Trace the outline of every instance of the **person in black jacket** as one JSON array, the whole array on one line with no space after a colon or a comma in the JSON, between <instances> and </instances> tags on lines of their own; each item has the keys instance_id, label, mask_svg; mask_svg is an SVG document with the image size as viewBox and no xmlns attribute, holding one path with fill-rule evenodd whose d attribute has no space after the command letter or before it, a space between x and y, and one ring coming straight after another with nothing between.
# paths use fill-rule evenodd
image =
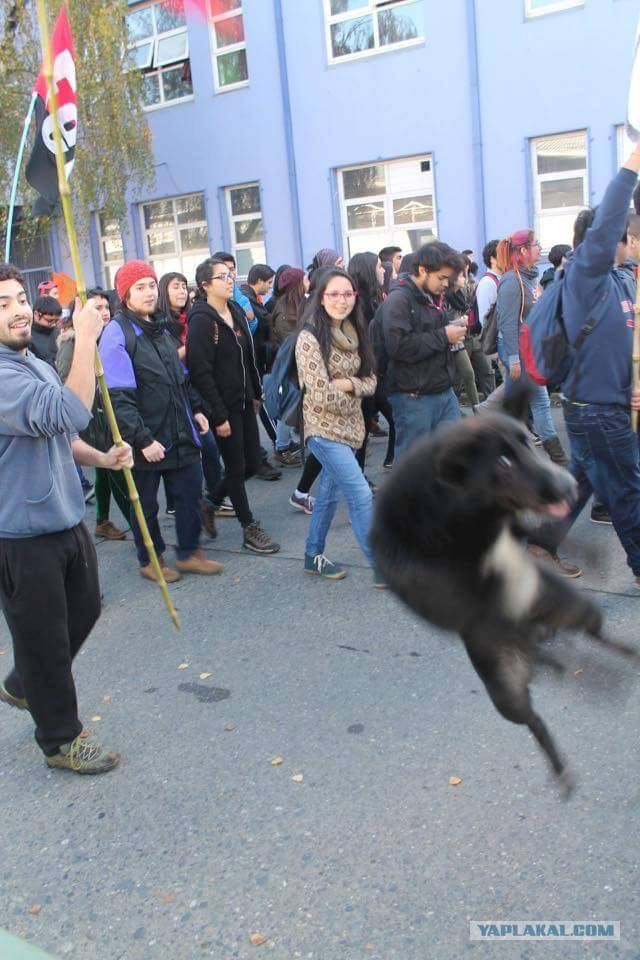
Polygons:
<instances>
[{"instance_id":1,"label":"person in black jacket","mask_svg":"<svg viewBox=\"0 0 640 960\"><path fill-rule=\"evenodd\" d=\"M251 513L245 487L245 478L255 474L259 468L261 458L256 414L262 401L262 387L256 362L253 341L244 311L233 300L233 274L223 260L209 258L199 265L195 273L199 294L189 313L186 344L188 369L191 380L206 404L216 433L218 445L225 467L225 476L211 496L217 506L228 493L243 531L243 548L256 553L273 555L280 549L260 526Z\"/></svg>"},{"instance_id":2,"label":"person in black jacket","mask_svg":"<svg viewBox=\"0 0 640 960\"><path fill-rule=\"evenodd\" d=\"M102 334L99 349L120 430L134 452L134 477L147 524L167 583L180 579L180 574L166 566L162 558L165 546L159 527L157 494L161 477L173 498L177 533L176 565L178 571L209 575L220 573L224 566L207 558L200 546L201 520L200 505L202 486L201 443L199 436L209 432L208 422L202 411L202 401L189 385L164 317L157 312L158 286L155 273L150 265L136 260L127 262L116 272L115 283L122 307ZM157 579L132 510L131 521L142 576L150 580Z\"/></svg>"},{"instance_id":3,"label":"person in black jacket","mask_svg":"<svg viewBox=\"0 0 640 960\"><path fill-rule=\"evenodd\" d=\"M62 314L62 307L58 300L48 294L37 298L34 303L33 308L32 339L30 350L40 359L45 361L55 368L59 332L58 327Z\"/></svg>"},{"instance_id":4,"label":"person in black jacket","mask_svg":"<svg viewBox=\"0 0 640 960\"><path fill-rule=\"evenodd\" d=\"M381 330L386 360L384 383L392 407L396 433L396 453L403 453L421 436L430 432L443 422L460 418L459 405L452 386L455 373L450 345L464 341L466 327L448 323L441 303L452 275L460 268L460 256L448 245L436 240L421 247L412 257L412 275L399 278L377 313L373 324Z\"/></svg>"}]
</instances>

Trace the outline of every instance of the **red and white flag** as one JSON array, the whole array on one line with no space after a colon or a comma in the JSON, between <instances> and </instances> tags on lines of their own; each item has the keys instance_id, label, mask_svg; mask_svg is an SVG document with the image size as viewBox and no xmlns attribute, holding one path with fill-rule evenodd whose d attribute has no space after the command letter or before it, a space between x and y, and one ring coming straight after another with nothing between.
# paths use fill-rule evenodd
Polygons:
<instances>
[{"instance_id":1,"label":"red and white flag","mask_svg":"<svg viewBox=\"0 0 640 960\"><path fill-rule=\"evenodd\" d=\"M58 113L65 153L65 171L68 179L73 167L77 133L77 123L76 72L73 40L66 5L62 4L51 38L51 52L53 67L53 80L57 94ZM36 125L36 137L26 170L26 178L50 208L55 206L59 198L55 155L56 151L47 84L41 68L32 91L37 95L35 107Z\"/></svg>"}]
</instances>

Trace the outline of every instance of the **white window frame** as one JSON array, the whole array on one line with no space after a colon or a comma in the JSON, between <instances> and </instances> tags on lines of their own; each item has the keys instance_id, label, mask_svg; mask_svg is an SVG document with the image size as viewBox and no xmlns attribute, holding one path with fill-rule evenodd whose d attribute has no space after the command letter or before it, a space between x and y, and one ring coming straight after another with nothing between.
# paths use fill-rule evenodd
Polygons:
<instances>
[{"instance_id":1,"label":"white window frame","mask_svg":"<svg viewBox=\"0 0 640 960\"><path fill-rule=\"evenodd\" d=\"M351 164L336 169L340 206L343 247L345 253L350 250L349 239L351 235L358 234L359 230L350 230L348 226L348 208L359 204L365 201L375 203L384 202L385 226L380 228L363 228L363 232L370 232L374 229L380 229L382 235L396 230L400 231L411 228L430 227L436 239L438 235L435 177L433 185L433 219L429 221L419 221L415 224L394 224L393 200L424 196L424 187L404 192L400 195L394 194L390 188L390 169L394 164L413 160L430 162L432 171L434 162L433 153L428 153L385 160L376 160L366 163ZM372 166L380 166L384 167L385 185L385 192L363 198L345 198L343 175L346 172ZM379 248L387 244L380 243Z\"/></svg>"},{"instance_id":2,"label":"white window frame","mask_svg":"<svg viewBox=\"0 0 640 960\"><path fill-rule=\"evenodd\" d=\"M634 148L634 142L626 135L626 126L624 123L616 126L616 156L617 160L616 169L620 168Z\"/></svg>"},{"instance_id":3,"label":"white window frame","mask_svg":"<svg viewBox=\"0 0 640 960\"><path fill-rule=\"evenodd\" d=\"M244 0L238 8L216 15L209 15L209 26L211 42L214 83L216 93L225 93L244 88L249 86L249 69L246 36L244 40L221 48L217 44L215 25L226 20L241 16L244 30L245 25L244 14ZM247 79L233 84L221 85L219 81L218 68L218 57L237 52L244 50L247 57Z\"/></svg>"},{"instance_id":4,"label":"white window frame","mask_svg":"<svg viewBox=\"0 0 640 960\"><path fill-rule=\"evenodd\" d=\"M180 232L186 228L197 228L204 227L207 234L207 242L202 251L202 260L206 259L210 254L210 246L206 216L206 199L203 191L195 191L190 193L152 199L144 201L139 204L139 214L146 258L148 262L155 263L171 256L180 261L180 272L187 273L183 268L183 254L191 258L197 251L182 251ZM150 252L148 235L149 231L145 224L144 207L162 202L172 202L173 224L176 241L176 250L174 254L154 255ZM205 209L205 219L179 224L175 205L177 201L186 199L193 196L202 196Z\"/></svg>"},{"instance_id":5,"label":"white window frame","mask_svg":"<svg viewBox=\"0 0 640 960\"><path fill-rule=\"evenodd\" d=\"M190 49L187 25L182 26L165 31L158 32L156 21L155 8L163 4L157 0L153 2L137 6L128 12L133 13L146 9L152 10L153 26L153 33L148 37L132 42L129 46L129 50L133 52L137 48L151 44L151 55L149 67L134 66L130 68L139 70L143 77L150 76L157 76L159 80L160 102L142 106L145 112L153 111L193 100L194 96L193 92L182 97L171 99L165 99L164 92L164 83L161 75L190 60ZM185 35L186 43L185 58L167 63L156 63L158 55L159 40L182 34Z\"/></svg>"},{"instance_id":6,"label":"white window frame","mask_svg":"<svg viewBox=\"0 0 640 960\"><path fill-rule=\"evenodd\" d=\"M553 217L556 210L558 216L576 215L589 204L589 184L590 172L589 165L588 132L586 128L543 135L530 139L531 169L533 180L534 213L536 237L540 235L540 223L541 217L547 219ZM585 167L571 170L541 174L537 172L537 154L536 145L541 141L579 135L584 136L586 160ZM541 186L542 182L577 179L579 176L583 181L583 199L581 204L570 207L554 208L543 210L541 201L542 195ZM548 252L548 248L544 248L544 253Z\"/></svg>"},{"instance_id":7,"label":"white window frame","mask_svg":"<svg viewBox=\"0 0 640 960\"><path fill-rule=\"evenodd\" d=\"M535 19L539 17L560 12L565 10L584 6L585 0L553 0L545 7L538 9L532 8L532 0L525 0L525 17L528 19Z\"/></svg>"},{"instance_id":8,"label":"white window frame","mask_svg":"<svg viewBox=\"0 0 640 960\"><path fill-rule=\"evenodd\" d=\"M266 236L264 226L264 220L262 208L262 193L259 181L250 181L245 183L233 184L224 188L225 194L225 201L230 232L230 238L231 250L237 263L238 259L237 252L260 245L254 242L236 243L235 222L250 220L261 220L263 225L263 238L260 244L264 247L265 253L265 257L264 262L267 263L266 254ZM232 210L231 195L232 191L247 188L257 188L260 201L260 211L256 213L233 214ZM239 279L246 279L243 274Z\"/></svg>"},{"instance_id":9,"label":"white window frame","mask_svg":"<svg viewBox=\"0 0 640 960\"><path fill-rule=\"evenodd\" d=\"M126 259L123 239L119 224L117 224L122 246L122 259L108 259L105 255L104 242L110 235L102 232L102 226L103 215L100 212L96 212L96 223L98 239L100 250L100 258L102 282L108 290L114 287L113 280L118 268L124 263ZM109 276L106 272L109 271Z\"/></svg>"},{"instance_id":10,"label":"white window frame","mask_svg":"<svg viewBox=\"0 0 640 960\"><path fill-rule=\"evenodd\" d=\"M380 45L378 18L376 14L383 6L389 9L403 8L416 0L396 0L395 6L390 6L391 0L362 0L361 9L352 10L339 14L331 14L330 0L323 0L324 6L325 34L328 59L330 65L340 64L369 57L422 45L426 43L426 36L422 36L393 44ZM334 56L331 38L331 27L338 23L354 19L358 16L372 16L374 36L374 44L373 48L338 57ZM423 6L423 11L426 17L426 0L422 0Z\"/></svg>"}]
</instances>

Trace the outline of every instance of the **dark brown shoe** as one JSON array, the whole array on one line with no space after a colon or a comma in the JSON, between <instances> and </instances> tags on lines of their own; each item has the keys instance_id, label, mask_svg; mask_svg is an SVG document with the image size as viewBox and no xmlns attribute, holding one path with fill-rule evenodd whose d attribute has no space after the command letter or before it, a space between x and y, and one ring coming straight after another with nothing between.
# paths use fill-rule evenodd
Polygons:
<instances>
[{"instance_id":1,"label":"dark brown shoe","mask_svg":"<svg viewBox=\"0 0 640 960\"><path fill-rule=\"evenodd\" d=\"M115 526L109 519L96 524L95 531L95 536L107 539L107 540L120 541L128 539L126 533Z\"/></svg>"},{"instance_id":2,"label":"dark brown shoe","mask_svg":"<svg viewBox=\"0 0 640 960\"><path fill-rule=\"evenodd\" d=\"M272 541L268 534L262 529L256 520L244 528L244 533L243 548L255 553L268 555L277 553L280 549L280 545Z\"/></svg>"},{"instance_id":3,"label":"dark brown shoe","mask_svg":"<svg viewBox=\"0 0 640 960\"><path fill-rule=\"evenodd\" d=\"M215 539L217 536L217 531L215 522L216 508L213 504L206 501L202 505L201 512L202 524L205 531L210 539Z\"/></svg>"}]
</instances>

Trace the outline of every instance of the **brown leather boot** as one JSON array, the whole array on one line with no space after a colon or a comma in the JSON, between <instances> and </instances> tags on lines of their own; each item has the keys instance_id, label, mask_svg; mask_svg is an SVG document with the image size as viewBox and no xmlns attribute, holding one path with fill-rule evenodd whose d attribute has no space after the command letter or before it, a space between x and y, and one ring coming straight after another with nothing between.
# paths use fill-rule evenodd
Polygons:
<instances>
[{"instance_id":1,"label":"brown leather boot","mask_svg":"<svg viewBox=\"0 0 640 960\"><path fill-rule=\"evenodd\" d=\"M555 435L543 442L543 446L550 459L556 464L565 468L569 467L569 459L557 435Z\"/></svg>"},{"instance_id":2,"label":"brown leather boot","mask_svg":"<svg viewBox=\"0 0 640 960\"><path fill-rule=\"evenodd\" d=\"M177 560L176 565L179 571L189 573L205 575L213 575L220 574L224 569L224 565L220 562L208 559L203 549L197 549L192 555L185 560Z\"/></svg>"},{"instance_id":3,"label":"brown leather boot","mask_svg":"<svg viewBox=\"0 0 640 960\"><path fill-rule=\"evenodd\" d=\"M158 559L164 578L167 583L172 583L180 580L181 578L178 572L167 566L162 555L157 558ZM157 579L155 572L151 563L149 563L140 567L140 573L142 577L156 583Z\"/></svg>"}]
</instances>

